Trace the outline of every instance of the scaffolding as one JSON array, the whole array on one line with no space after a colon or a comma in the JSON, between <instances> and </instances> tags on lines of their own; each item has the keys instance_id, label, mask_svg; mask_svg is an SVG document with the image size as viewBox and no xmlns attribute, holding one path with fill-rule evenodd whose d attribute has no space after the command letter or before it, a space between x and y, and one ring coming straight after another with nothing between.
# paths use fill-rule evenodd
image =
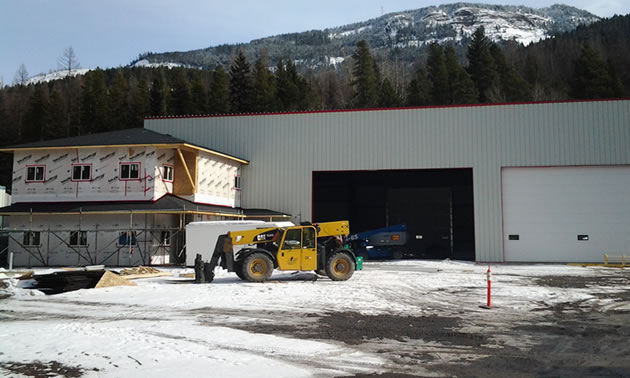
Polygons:
<instances>
[{"instance_id":1,"label":"scaffolding","mask_svg":"<svg viewBox=\"0 0 630 378\"><path fill-rule=\"evenodd\" d=\"M140 265L169 265L172 258L179 260L185 251L183 242L185 231L185 227L167 228L130 228L126 229L94 227L90 229L84 228L78 229L49 229L44 230L24 229L0 229L0 237L6 240L0 251L0 256L12 252L24 252L42 266L49 266L60 265L58 261L50 261L51 255L55 255L61 251L76 254L78 265L100 265L104 264L129 265L127 261L120 260L125 252L130 256L137 253ZM85 240L91 242L72 244L70 240L72 235L77 232L85 233ZM168 263L165 258L162 264L156 263L162 256L169 256ZM32 235L37 235L37 243L24 242L33 239Z\"/></svg>"},{"instance_id":2,"label":"scaffolding","mask_svg":"<svg viewBox=\"0 0 630 378\"><path fill-rule=\"evenodd\" d=\"M241 209L234 213L219 211L209 211L200 209L198 205L187 209L185 202L182 209L139 210L108 210L96 212L85 212L80 206L79 211L63 212L24 211L3 214L11 216L27 216L28 220L18 228L0 228L0 263L12 253L18 252L28 255L28 265L49 266L69 265L66 254L70 252L78 257L70 265L169 265L185 263L185 225L191 221L207 219L217 220L234 219L242 220L246 218L268 220L280 219L284 220L289 217L284 214L254 215L245 215ZM117 223L127 223L123 218L128 216L128 225L114 224L108 228L100 228L94 218L104 215L111 215L121 217ZM50 227L50 216L77 216L78 224L71 226L62 226ZM158 226L154 217L149 221L146 216L172 216L169 220ZM35 227L34 217L47 218L44 222L48 227L41 226ZM86 223L85 217L92 217ZM121 258L126 257L126 261Z\"/></svg>"}]
</instances>

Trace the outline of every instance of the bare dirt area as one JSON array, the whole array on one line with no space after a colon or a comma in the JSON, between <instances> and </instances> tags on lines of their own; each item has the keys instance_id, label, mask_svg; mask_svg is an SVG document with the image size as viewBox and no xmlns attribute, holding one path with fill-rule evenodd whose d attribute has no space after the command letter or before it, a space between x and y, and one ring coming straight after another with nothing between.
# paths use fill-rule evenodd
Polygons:
<instances>
[{"instance_id":1,"label":"bare dirt area","mask_svg":"<svg viewBox=\"0 0 630 378\"><path fill-rule=\"evenodd\" d=\"M238 328L253 332L288 335L293 337L339 341L351 345L360 350L381 354L391 361L385 372L378 375L354 375L358 377L382 376L393 377L422 376L413 374L419 364L431 375L504 377L529 376L593 376L626 377L630 372L630 325L628 321L630 313L603 314L595 313L567 314L554 307L549 314L542 317L535 323L521 325L501 331L504 338L532 340L535 345L531 348L522 349L514 346L491 344L489 334L458 331L463 319L436 316L414 317L383 315L372 316L355 313L334 313L321 317L314 323L286 325L277 324L261 327L254 325L232 325ZM455 357L443 358L450 355L460 355Z\"/></svg>"},{"instance_id":2,"label":"bare dirt area","mask_svg":"<svg viewBox=\"0 0 630 378\"><path fill-rule=\"evenodd\" d=\"M77 378L83 376L84 370L78 367L66 366L56 361L43 362L39 361L33 361L35 362L26 363L14 362L0 363L0 372L4 371L23 376L40 378L49 377L60 377Z\"/></svg>"},{"instance_id":3,"label":"bare dirt area","mask_svg":"<svg viewBox=\"0 0 630 378\"><path fill-rule=\"evenodd\" d=\"M543 304L531 310L529 319L515 319L513 324L508 324L501 307L489 308L484 316L446 316L432 315L426 316L366 315L355 312L334 312L321 315L310 314L301 321L277 321L288 317L268 314L276 321L265 324L246 322L229 325L250 332L286 335L290 337L341 342L362 351L384 355L390 362L383 372L375 374L356 374L355 377L470 376L499 377L569 376L626 377L630 375L630 311L603 311L595 306L585 306L582 300L548 305ZM557 288L628 287L628 275L598 277L544 276L533 279L538 285ZM614 302L629 302L630 288L616 292L594 294L599 298Z\"/></svg>"}]
</instances>

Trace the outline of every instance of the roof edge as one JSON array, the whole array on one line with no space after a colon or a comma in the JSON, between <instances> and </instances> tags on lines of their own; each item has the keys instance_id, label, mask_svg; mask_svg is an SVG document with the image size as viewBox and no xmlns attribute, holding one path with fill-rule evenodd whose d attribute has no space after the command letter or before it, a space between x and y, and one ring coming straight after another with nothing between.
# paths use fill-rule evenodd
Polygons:
<instances>
[{"instance_id":1,"label":"roof edge","mask_svg":"<svg viewBox=\"0 0 630 378\"><path fill-rule=\"evenodd\" d=\"M541 101L522 102L492 103L470 104L448 105L413 106L405 107L379 108L352 109L318 110L283 112L243 113L215 114L189 115L150 116L144 117L145 120L184 119L207 118L247 117L269 116L288 115L312 114L341 113L369 112L378 111L413 110L435 109L466 108L504 106L535 105L571 103L592 103L601 102L630 101L630 98L607 98L605 99L587 99L565 100Z\"/></svg>"},{"instance_id":2,"label":"roof edge","mask_svg":"<svg viewBox=\"0 0 630 378\"><path fill-rule=\"evenodd\" d=\"M153 143L125 144L98 145L52 146L30 147L10 147L0 148L0 152L7 153L12 153L18 151L56 150L79 149L119 148L154 147L160 149L164 149L171 148L175 149L185 147L202 151L228 159L233 160L245 165L249 165L249 161L238 157L221 152L208 148L196 145L187 141L183 141L178 143L161 143L157 144Z\"/></svg>"}]
</instances>

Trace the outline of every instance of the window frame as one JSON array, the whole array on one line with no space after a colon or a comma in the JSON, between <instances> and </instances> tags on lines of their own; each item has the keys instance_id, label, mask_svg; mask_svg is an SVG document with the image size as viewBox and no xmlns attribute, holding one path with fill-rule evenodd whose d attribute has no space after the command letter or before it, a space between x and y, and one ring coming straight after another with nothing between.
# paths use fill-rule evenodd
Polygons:
<instances>
[{"instance_id":1,"label":"window frame","mask_svg":"<svg viewBox=\"0 0 630 378\"><path fill-rule=\"evenodd\" d=\"M234 184L233 189L237 191L241 191L241 176L239 175L234 175Z\"/></svg>"},{"instance_id":2,"label":"window frame","mask_svg":"<svg viewBox=\"0 0 630 378\"><path fill-rule=\"evenodd\" d=\"M38 247L42 245L41 242L41 232L39 231L25 231L23 237L23 243L22 243L24 247ZM35 241L39 242L36 244L33 242Z\"/></svg>"},{"instance_id":3,"label":"window frame","mask_svg":"<svg viewBox=\"0 0 630 378\"><path fill-rule=\"evenodd\" d=\"M280 250L284 251L297 250L302 249L302 228L290 228L285 231L284 239L282 241L282 245L280 246ZM294 238L293 234L297 234L298 238ZM298 242L297 244L289 243L289 241L294 242Z\"/></svg>"},{"instance_id":4,"label":"window frame","mask_svg":"<svg viewBox=\"0 0 630 378\"><path fill-rule=\"evenodd\" d=\"M138 245L137 242L137 235L135 230L131 230L133 231L119 231L119 233L117 243L117 247L135 247ZM129 244L128 235L130 234L131 236L131 244ZM125 241L122 244L121 241Z\"/></svg>"},{"instance_id":5,"label":"window frame","mask_svg":"<svg viewBox=\"0 0 630 378\"><path fill-rule=\"evenodd\" d=\"M92 167L92 163L87 163L85 164L80 163L76 164L72 164L71 179L72 182L87 182L92 181L92 171L93 171ZM81 178L77 179L75 179L74 175L74 171L75 167L89 167L89 178L85 179ZM81 172L81 177L83 174L83 169Z\"/></svg>"},{"instance_id":6,"label":"window frame","mask_svg":"<svg viewBox=\"0 0 630 378\"><path fill-rule=\"evenodd\" d=\"M88 246L87 239L87 231L78 230L76 231L72 231L71 230L69 239L68 244L73 247L86 247ZM76 238L76 243L73 243L73 238ZM83 242L85 243L80 243Z\"/></svg>"},{"instance_id":7,"label":"window frame","mask_svg":"<svg viewBox=\"0 0 630 378\"><path fill-rule=\"evenodd\" d=\"M45 183L46 175L46 165L26 165L26 173L25 182L28 183ZM37 180L37 168L41 168L42 170L42 176L41 180ZM29 169L34 169L34 177L33 179L29 179Z\"/></svg>"},{"instance_id":8,"label":"window frame","mask_svg":"<svg viewBox=\"0 0 630 378\"><path fill-rule=\"evenodd\" d=\"M316 249L316 232L315 227L304 227L302 230L302 248L305 249ZM307 240L309 241L308 246L307 244ZM306 235L309 234L311 235Z\"/></svg>"},{"instance_id":9,"label":"window frame","mask_svg":"<svg viewBox=\"0 0 630 378\"><path fill-rule=\"evenodd\" d=\"M141 169L141 162L119 162L119 168L118 177L119 181L141 181L141 173L140 175ZM130 178L123 178L122 175L122 167L125 165L131 166L133 165L137 165L138 169L138 177L136 178L128 177ZM129 173L131 174L131 169L130 167Z\"/></svg>"},{"instance_id":10,"label":"window frame","mask_svg":"<svg viewBox=\"0 0 630 378\"><path fill-rule=\"evenodd\" d=\"M172 236L172 232L169 230L162 230L160 233L159 246L164 246L166 247L171 246Z\"/></svg>"},{"instance_id":11,"label":"window frame","mask_svg":"<svg viewBox=\"0 0 630 378\"><path fill-rule=\"evenodd\" d=\"M174 166L169 164L162 164L162 181L172 183L174 180ZM167 177L167 168L170 172L170 178Z\"/></svg>"}]
</instances>

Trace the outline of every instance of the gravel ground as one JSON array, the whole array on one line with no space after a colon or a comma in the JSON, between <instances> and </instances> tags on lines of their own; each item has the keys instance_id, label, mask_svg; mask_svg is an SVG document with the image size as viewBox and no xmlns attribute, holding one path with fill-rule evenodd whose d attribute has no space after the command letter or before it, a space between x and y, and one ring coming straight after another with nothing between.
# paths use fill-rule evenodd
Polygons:
<instances>
[{"instance_id":1,"label":"gravel ground","mask_svg":"<svg viewBox=\"0 0 630 378\"><path fill-rule=\"evenodd\" d=\"M257 333L284 335L289 337L342 342L362 351L382 355L390 362L382 373L353 375L357 377L468 376L503 377L566 376L630 377L630 311L602 311L597 306L585 305L585 299L550 305L541 303L524 317L514 314L504 315L507 309L496 307L473 314L463 313L459 316L400 316L388 314L368 315L355 312L333 312L322 314L310 314L298 320L285 313L267 313L265 325L248 321L229 323L230 327ZM626 304L630 298L630 272L621 271L615 275L587 276L566 276L550 275L531 278L536 285L552 288L575 289L598 288L623 288L609 293L596 293L597 298Z\"/></svg>"}]
</instances>

